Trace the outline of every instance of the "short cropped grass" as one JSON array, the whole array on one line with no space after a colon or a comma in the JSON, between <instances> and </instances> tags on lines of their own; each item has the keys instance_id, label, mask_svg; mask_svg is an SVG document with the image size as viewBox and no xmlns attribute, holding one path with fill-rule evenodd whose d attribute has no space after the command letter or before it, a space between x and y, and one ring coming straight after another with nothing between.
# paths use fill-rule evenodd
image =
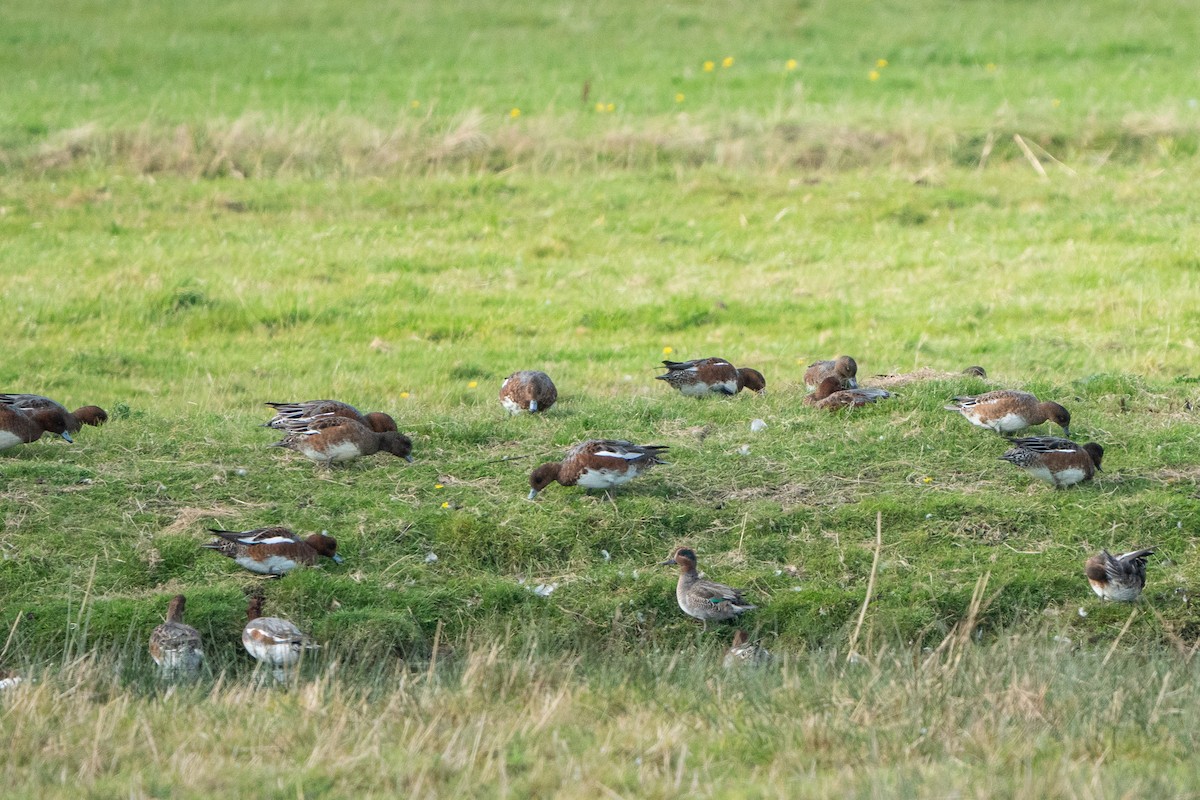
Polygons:
<instances>
[{"instance_id":1,"label":"short cropped grass","mask_svg":"<svg viewBox=\"0 0 1200 800\"><path fill-rule=\"evenodd\" d=\"M161 7L124 3L15 4L0 52L0 307L7 325L0 388L108 408L110 424L0 453L0 667L39 679L0 699L11 746L4 777L16 794L352 796L436 795L807 796L1167 794L1194 778L1190 719L1200 507L1200 290L1194 50L1198 17L1184 4L1156 1L1133 15L1119 3L820 4L771 1L736 5L334 3ZM1104 470L1093 483L1057 492L998 460L1007 443L941 408L951 396L1003 387L1027 389L1070 408L1074 437L1105 446ZM264 402L324 397L392 413L414 441L414 464L381 455L326 472L272 443ZM779 658L758 674L719 669L732 625L701 631L675 607L673 572L657 563L687 543L711 578L741 587L759 608L741 620ZM594 436L669 445L669 461L607 499L554 485L528 503L528 471ZM207 529L277 525L334 534L347 561L264 581L200 546ZM258 690L239 640L248 591L323 643L291 690ZM928 367L939 376L898 385L894 399L847 414L821 414L802 404L805 364L852 353L864 385ZM208 670L196 686L165 687L153 674L143 643L176 592L207 641ZM764 371L769 395L693 401L654 381L658 361L713 355ZM1088 554L1155 546L1145 598L1135 607L1100 604L1081 575ZM500 380L516 369L545 369L561 391L550 414L508 418L496 400Z\"/></svg>"}]
</instances>

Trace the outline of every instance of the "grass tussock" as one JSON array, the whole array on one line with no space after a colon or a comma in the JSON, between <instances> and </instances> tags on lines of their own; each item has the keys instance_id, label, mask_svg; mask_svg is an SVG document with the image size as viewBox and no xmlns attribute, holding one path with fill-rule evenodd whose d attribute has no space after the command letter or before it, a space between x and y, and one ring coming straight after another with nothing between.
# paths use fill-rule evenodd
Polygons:
<instances>
[{"instance_id":1,"label":"grass tussock","mask_svg":"<svg viewBox=\"0 0 1200 800\"><path fill-rule=\"evenodd\" d=\"M928 127L912 122L895 129L865 122L858 126L791 119L703 122L684 114L674 118L629 121L604 132L581 126L573 115L514 124L473 110L448 120L425 119L383 128L364 119L336 115L295 121L253 114L229 120L169 125L146 123L134 129L111 128L92 123L48 134L42 143L0 153L0 161L12 172L40 174L113 168L147 176L171 175L192 178L397 177L453 172L501 172L516 168L547 172L709 167L768 175L877 168L915 170L954 166L977 167L1036 159L1040 170L1100 165L1108 161L1135 162L1195 153L1200 143L1190 122L1161 116L1136 116L1108 125L1096 124L1078 131L997 128L979 132L947 130L932 121Z\"/></svg>"},{"instance_id":2,"label":"grass tussock","mask_svg":"<svg viewBox=\"0 0 1200 800\"><path fill-rule=\"evenodd\" d=\"M1046 630L1003 636L981 646L965 624L933 648L886 647L848 661L842 650L777 651L765 667L723 670L720 649L710 644L671 651L587 655L496 641L473 645L433 663L364 666L324 657L286 688L264 686L243 666L231 664L193 684L162 684L140 666L90 657L30 674L32 679L0 696L8 737L2 777L18 795L63 796L80 791L154 796L169 786L177 796L252 791L261 796L529 795L728 796L748 789L763 796L940 796L962 790L980 797L1076 795L1080 785L1103 785L1105 793L1173 794L1173 787L1196 777L1187 755L1195 748L1200 691L1192 655L1154 648L1107 658Z\"/></svg>"}]
</instances>

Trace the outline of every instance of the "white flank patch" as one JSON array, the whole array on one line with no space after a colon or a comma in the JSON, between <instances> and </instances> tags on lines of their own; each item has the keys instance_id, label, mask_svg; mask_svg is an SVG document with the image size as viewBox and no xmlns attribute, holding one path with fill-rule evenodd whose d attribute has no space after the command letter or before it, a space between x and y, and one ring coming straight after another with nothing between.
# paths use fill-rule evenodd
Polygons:
<instances>
[{"instance_id":1,"label":"white flank patch","mask_svg":"<svg viewBox=\"0 0 1200 800\"><path fill-rule=\"evenodd\" d=\"M1009 413L1004 416L987 424L980 423L978 420L978 414L975 413L970 416L972 422L983 427L989 427L1001 433L1008 432L1015 432L1023 429L1028 426L1026 419L1022 415Z\"/></svg>"},{"instance_id":2,"label":"white flank patch","mask_svg":"<svg viewBox=\"0 0 1200 800\"><path fill-rule=\"evenodd\" d=\"M1056 482L1062 486L1069 486L1081 482L1085 477L1086 473L1082 469L1072 468L1058 472L1056 478Z\"/></svg>"},{"instance_id":3,"label":"white flank patch","mask_svg":"<svg viewBox=\"0 0 1200 800\"><path fill-rule=\"evenodd\" d=\"M359 457L361 453L358 447L350 443L341 443L321 452L302 443L303 454L315 461L344 461Z\"/></svg>"},{"instance_id":4,"label":"white flank patch","mask_svg":"<svg viewBox=\"0 0 1200 800\"><path fill-rule=\"evenodd\" d=\"M699 397L706 396L710 391L709 386L703 382L698 382L679 386L679 390L684 396Z\"/></svg>"},{"instance_id":5,"label":"white flank patch","mask_svg":"<svg viewBox=\"0 0 1200 800\"><path fill-rule=\"evenodd\" d=\"M626 460L635 460L640 458L645 454L637 452L627 452L597 451L594 455L618 458Z\"/></svg>"},{"instance_id":6,"label":"white flank patch","mask_svg":"<svg viewBox=\"0 0 1200 800\"><path fill-rule=\"evenodd\" d=\"M281 556L274 555L269 557L263 562L246 556L239 556L234 560L240 565L254 572L265 574L283 574L298 566L297 562L293 559Z\"/></svg>"},{"instance_id":7,"label":"white flank patch","mask_svg":"<svg viewBox=\"0 0 1200 800\"><path fill-rule=\"evenodd\" d=\"M524 411L516 401L507 396L501 398L501 402L504 408L512 414L518 414Z\"/></svg>"},{"instance_id":8,"label":"white flank patch","mask_svg":"<svg viewBox=\"0 0 1200 800\"><path fill-rule=\"evenodd\" d=\"M22 439L18 436L7 431L0 431L0 450L4 450L22 443Z\"/></svg>"},{"instance_id":9,"label":"white flank patch","mask_svg":"<svg viewBox=\"0 0 1200 800\"><path fill-rule=\"evenodd\" d=\"M1033 477L1051 484L1056 483L1055 478L1049 469L1043 466L1035 466L1033 467L1026 468L1027 473Z\"/></svg>"},{"instance_id":10,"label":"white flank patch","mask_svg":"<svg viewBox=\"0 0 1200 800\"><path fill-rule=\"evenodd\" d=\"M600 470L588 469L583 472L577 480L577 484L586 488L597 489L606 489L621 485L630 481L638 474L636 470L631 469L621 472L606 469Z\"/></svg>"}]
</instances>

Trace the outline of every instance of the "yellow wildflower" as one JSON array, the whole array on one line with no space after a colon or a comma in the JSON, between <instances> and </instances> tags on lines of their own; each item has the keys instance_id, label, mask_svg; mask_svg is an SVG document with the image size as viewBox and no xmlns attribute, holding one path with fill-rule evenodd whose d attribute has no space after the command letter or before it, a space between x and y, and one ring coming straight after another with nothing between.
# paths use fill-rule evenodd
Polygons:
<instances>
[{"instance_id":1,"label":"yellow wildflower","mask_svg":"<svg viewBox=\"0 0 1200 800\"><path fill-rule=\"evenodd\" d=\"M871 70L868 74L868 79L871 81L876 81L880 78L880 73L876 70Z\"/></svg>"},{"instance_id":2,"label":"yellow wildflower","mask_svg":"<svg viewBox=\"0 0 1200 800\"><path fill-rule=\"evenodd\" d=\"M521 114L521 109L515 107L510 110L509 114L510 118L517 119Z\"/></svg>"},{"instance_id":3,"label":"yellow wildflower","mask_svg":"<svg viewBox=\"0 0 1200 800\"><path fill-rule=\"evenodd\" d=\"M444 485L440 483L436 483L434 488L436 489L440 489L444 488Z\"/></svg>"},{"instance_id":4,"label":"yellow wildflower","mask_svg":"<svg viewBox=\"0 0 1200 800\"><path fill-rule=\"evenodd\" d=\"M791 71L795 70L798 65L797 59L791 58L793 59L788 59L785 65L786 70Z\"/></svg>"},{"instance_id":5,"label":"yellow wildflower","mask_svg":"<svg viewBox=\"0 0 1200 800\"><path fill-rule=\"evenodd\" d=\"M669 355L673 352L673 348L670 346L665 346L662 351L663 355Z\"/></svg>"},{"instance_id":6,"label":"yellow wildflower","mask_svg":"<svg viewBox=\"0 0 1200 800\"><path fill-rule=\"evenodd\" d=\"M887 67L889 62L885 59L882 58L877 60L875 65L877 69L882 69Z\"/></svg>"},{"instance_id":7,"label":"yellow wildflower","mask_svg":"<svg viewBox=\"0 0 1200 800\"><path fill-rule=\"evenodd\" d=\"M400 393L400 395L399 395L401 399L408 399L409 397L409 392L405 391Z\"/></svg>"},{"instance_id":8,"label":"yellow wildflower","mask_svg":"<svg viewBox=\"0 0 1200 800\"><path fill-rule=\"evenodd\" d=\"M997 69L997 64L989 62L985 67L987 72L995 72Z\"/></svg>"},{"instance_id":9,"label":"yellow wildflower","mask_svg":"<svg viewBox=\"0 0 1200 800\"><path fill-rule=\"evenodd\" d=\"M731 56L726 56L722 61L722 68L729 68L733 66L734 62L734 58Z\"/></svg>"},{"instance_id":10,"label":"yellow wildflower","mask_svg":"<svg viewBox=\"0 0 1200 800\"><path fill-rule=\"evenodd\" d=\"M710 60L704 62L703 66L704 72L711 72L714 70L715 66L714 62Z\"/></svg>"},{"instance_id":11,"label":"yellow wildflower","mask_svg":"<svg viewBox=\"0 0 1200 800\"><path fill-rule=\"evenodd\" d=\"M1054 98L1051 103L1052 107L1057 108L1061 105L1061 100L1057 98Z\"/></svg>"},{"instance_id":12,"label":"yellow wildflower","mask_svg":"<svg viewBox=\"0 0 1200 800\"><path fill-rule=\"evenodd\" d=\"M443 502L441 505L442 508L449 508L450 506L449 502L447 501L448 502Z\"/></svg>"},{"instance_id":13,"label":"yellow wildflower","mask_svg":"<svg viewBox=\"0 0 1200 800\"><path fill-rule=\"evenodd\" d=\"M613 113L615 110L615 103L608 103L604 110L608 113Z\"/></svg>"},{"instance_id":14,"label":"yellow wildflower","mask_svg":"<svg viewBox=\"0 0 1200 800\"><path fill-rule=\"evenodd\" d=\"M478 382L473 380L468 383L468 388L472 389L477 388L478 384Z\"/></svg>"},{"instance_id":15,"label":"yellow wildflower","mask_svg":"<svg viewBox=\"0 0 1200 800\"><path fill-rule=\"evenodd\" d=\"M676 93L675 98L675 103L682 103L686 96L682 93Z\"/></svg>"},{"instance_id":16,"label":"yellow wildflower","mask_svg":"<svg viewBox=\"0 0 1200 800\"><path fill-rule=\"evenodd\" d=\"M410 101L410 106L412 109L416 109L420 107L421 104L419 100L414 100Z\"/></svg>"},{"instance_id":17,"label":"yellow wildflower","mask_svg":"<svg viewBox=\"0 0 1200 800\"><path fill-rule=\"evenodd\" d=\"M601 102L597 102L595 105L595 111L598 113L603 113L605 110L605 104Z\"/></svg>"}]
</instances>

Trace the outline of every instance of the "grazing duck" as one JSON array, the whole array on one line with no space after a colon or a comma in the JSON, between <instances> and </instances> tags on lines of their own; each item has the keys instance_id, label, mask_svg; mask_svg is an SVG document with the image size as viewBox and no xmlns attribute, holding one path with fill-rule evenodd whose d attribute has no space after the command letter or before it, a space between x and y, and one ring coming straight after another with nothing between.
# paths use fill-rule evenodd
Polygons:
<instances>
[{"instance_id":1,"label":"grazing duck","mask_svg":"<svg viewBox=\"0 0 1200 800\"><path fill-rule=\"evenodd\" d=\"M359 422L350 418L331 414L308 419L301 419L288 425L289 433L281 440L270 445L295 450L312 460L319 466L330 467L332 463L346 461L380 452L387 452L411 462L412 442L408 437L395 431L376 432Z\"/></svg>"},{"instance_id":2,"label":"grazing duck","mask_svg":"<svg viewBox=\"0 0 1200 800\"><path fill-rule=\"evenodd\" d=\"M666 463L658 457L668 447L656 445L643 446L620 440L589 440L570 447L562 461L544 463L532 471L530 478L531 490L528 497L534 500L539 492L555 481L564 486L581 486L588 489L601 489L606 491L630 481L652 466Z\"/></svg>"},{"instance_id":3,"label":"grazing duck","mask_svg":"<svg viewBox=\"0 0 1200 800\"><path fill-rule=\"evenodd\" d=\"M807 390L811 392L817 390L826 379L832 377L838 379L838 389L853 389L857 388L856 376L857 372L857 363L853 358L847 355L843 355L834 360L818 361L808 366L804 375L804 382Z\"/></svg>"},{"instance_id":4,"label":"grazing duck","mask_svg":"<svg viewBox=\"0 0 1200 800\"><path fill-rule=\"evenodd\" d=\"M196 629L182 622L186 601L184 595L176 595L170 602L165 623L157 626L152 632L149 639L149 650L152 658L164 674L170 676L192 676L197 673L203 658L203 652L200 634Z\"/></svg>"},{"instance_id":5,"label":"grazing duck","mask_svg":"<svg viewBox=\"0 0 1200 800\"><path fill-rule=\"evenodd\" d=\"M735 632L732 644L724 657L723 666L727 669L743 665L758 666L765 664L772 658L770 652L756 643L750 641L746 631L739 629Z\"/></svg>"},{"instance_id":6,"label":"grazing duck","mask_svg":"<svg viewBox=\"0 0 1200 800\"><path fill-rule=\"evenodd\" d=\"M1025 437L1012 440L1013 447L1001 456L1000 460L1006 461L1024 470L1033 477L1049 483L1059 489L1092 479L1096 471L1102 471L1101 464L1104 450L1101 445L1093 442L1081 445L1070 440L1056 437Z\"/></svg>"},{"instance_id":7,"label":"grazing duck","mask_svg":"<svg viewBox=\"0 0 1200 800\"><path fill-rule=\"evenodd\" d=\"M17 673L11 670L0 670L0 691L14 689L24 682L24 678Z\"/></svg>"},{"instance_id":8,"label":"grazing duck","mask_svg":"<svg viewBox=\"0 0 1200 800\"><path fill-rule=\"evenodd\" d=\"M212 549L230 558L246 569L261 574L280 576L300 566L311 566L317 563L319 557L324 555L340 565L344 560L337 552L337 540L326 533L313 534L303 539L285 527L269 527L240 532L210 529L219 538L200 547Z\"/></svg>"},{"instance_id":9,"label":"grazing duck","mask_svg":"<svg viewBox=\"0 0 1200 800\"><path fill-rule=\"evenodd\" d=\"M69 442L73 441L65 426L65 420L55 415L41 414L40 418L52 427L44 428L39 419L26 413L8 406L0 405L0 451L22 444L36 441L47 431L57 433Z\"/></svg>"},{"instance_id":10,"label":"grazing duck","mask_svg":"<svg viewBox=\"0 0 1200 800\"><path fill-rule=\"evenodd\" d=\"M287 672L299 662L305 650L320 649L318 645L291 622L281 618L261 616L264 600L261 595L254 595L248 600L247 621L242 634L242 641L246 651L261 664L271 668L275 681L283 683L287 678Z\"/></svg>"},{"instance_id":11,"label":"grazing duck","mask_svg":"<svg viewBox=\"0 0 1200 800\"><path fill-rule=\"evenodd\" d=\"M759 394L766 394L765 377L755 369L734 367L728 360L712 357L684 362L662 361L668 372L662 375L656 376L656 380L663 380L686 396L700 397L712 394L733 395L746 388Z\"/></svg>"},{"instance_id":12,"label":"grazing duck","mask_svg":"<svg viewBox=\"0 0 1200 800\"><path fill-rule=\"evenodd\" d=\"M954 404L945 406L945 410L959 412L974 425L993 430L1001 434L1010 434L1031 426L1042 424L1048 420L1060 426L1065 436L1069 436L1070 413L1063 406L1053 402L1041 402L1031 393L1013 390L998 390L975 396L962 396L954 398Z\"/></svg>"},{"instance_id":13,"label":"grazing duck","mask_svg":"<svg viewBox=\"0 0 1200 800\"><path fill-rule=\"evenodd\" d=\"M307 423L317 417L332 415L355 420L377 433L397 432L398 428L393 418L388 414L381 412L360 413L354 406L335 400L312 400L299 402L277 403L269 402L265 404L273 408L276 413L264 426L279 429L294 429L298 423Z\"/></svg>"},{"instance_id":14,"label":"grazing duck","mask_svg":"<svg viewBox=\"0 0 1200 800\"><path fill-rule=\"evenodd\" d=\"M1155 549L1141 549L1114 557L1106 550L1089 558L1085 564L1085 573L1092 589L1101 599L1124 602L1134 602L1140 595L1145 585L1146 577L1146 557L1154 554Z\"/></svg>"},{"instance_id":15,"label":"grazing duck","mask_svg":"<svg viewBox=\"0 0 1200 800\"><path fill-rule=\"evenodd\" d=\"M45 429L52 432L59 432L42 422L61 418L67 433L73 434L79 432L83 424L99 426L108 421L108 415L102 408L92 405L83 406L72 412L52 399L42 396L30 394L0 394L0 405L8 406L34 416Z\"/></svg>"},{"instance_id":16,"label":"grazing duck","mask_svg":"<svg viewBox=\"0 0 1200 800\"><path fill-rule=\"evenodd\" d=\"M680 573L676 591L677 603L684 613L702 621L705 631L708 621L720 621L732 619L745 612L758 608L745 602L740 590L701 578L696 568L697 562L695 553L691 549L682 547L677 549L669 559L660 565L678 565Z\"/></svg>"},{"instance_id":17,"label":"grazing duck","mask_svg":"<svg viewBox=\"0 0 1200 800\"><path fill-rule=\"evenodd\" d=\"M883 389L867 388L840 389L841 383L837 377L827 377L821 383L815 392L804 397L804 403L825 410L834 411L844 408L860 407L875 402L880 399L892 397L891 393Z\"/></svg>"},{"instance_id":18,"label":"grazing duck","mask_svg":"<svg viewBox=\"0 0 1200 800\"><path fill-rule=\"evenodd\" d=\"M514 372L503 380L499 393L499 399L504 408L514 415L524 412L536 413L544 412L553 406L557 399L557 390L552 380L546 373L540 371L526 370Z\"/></svg>"}]
</instances>

